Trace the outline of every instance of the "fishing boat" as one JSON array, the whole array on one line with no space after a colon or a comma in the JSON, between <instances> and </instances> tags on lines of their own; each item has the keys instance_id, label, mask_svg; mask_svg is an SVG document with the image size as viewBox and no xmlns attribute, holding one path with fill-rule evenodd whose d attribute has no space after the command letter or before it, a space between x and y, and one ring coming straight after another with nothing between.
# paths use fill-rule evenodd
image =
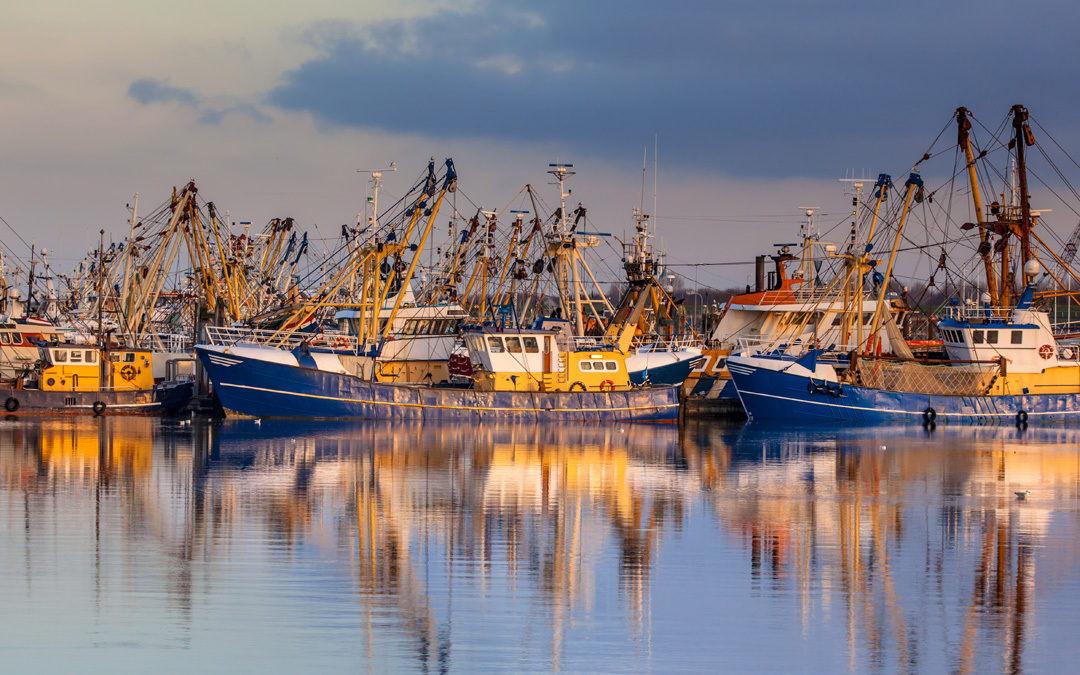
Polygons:
<instances>
[{"instance_id":1,"label":"fishing boat","mask_svg":"<svg viewBox=\"0 0 1080 675\"><path fill-rule=\"evenodd\" d=\"M776 253L770 256L758 255L755 261L754 285L728 299L702 350L703 361L691 372L686 385L687 398L716 414L743 414L743 407L726 365L732 352L756 350L782 339L788 353L801 354L801 350L816 348L835 354L844 354L856 347L857 331L853 330L855 320L863 321L866 332L871 331L870 318L876 315L879 302L890 321L885 321L874 350L880 353L892 353L895 344L904 341L899 326L907 310L898 297L863 294L859 302L843 302L842 295L851 290L848 286L823 283L819 277L821 267L837 250L837 244L822 242L814 224L814 209L806 209L806 221L800 231L802 243L777 244ZM766 269L771 260L773 270Z\"/></svg>"},{"instance_id":2,"label":"fishing boat","mask_svg":"<svg viewBox=\"0 0 1080 675\"><path fill-rule=\"evenodd\" d=\"M642 421L661 422L677 420L679 407L677 387L633 387L626 370L625 355L612 347L583 347L560 352L555 330L500 330L488 327L466 333L465 340L474 369L472 387L389 384L358 376L337 353L313 351L303 345L291 351L256 344L196 345L196 352L225 411L256 417L278 417L439 420L443 419L537 421Z\"/></svg>"},{"instance_id":3,"label":"fishing boat","mask_svg":"<svg viewBox=\"0 0 1080 675\"><path fill-rule=\"evenodd\" d=\"M877 316L860 349L851 351L846 362L824 363L821 349L810 349L799 355L782 348L735 354L728 359L728 368L747 413L753 420L781 420L800 423L864 423L921 422L930 427L943 422L971 424L1059 424L1080 422L1080 363L1076 346L1057 339L1049 311L1037 304L1040 298L1057 297L1057 292L1039 290L1043 275L1034 244L1039 242L1043 253L1063 262L1034 230L1038 214L1030 210L1026 176L1025 148L1034 144L1025 107L1015 105L1012 111L1013 138L1007 143L1019 182L1013 203L995 201L984 210L975 169L976 156L968 133L971 127L966 108L956 110L959 144L968 157L972 197L977 221L961 229L978 229L986 288L978 304L956 303L936 325L946 349L946 359L915 358L909 353L878 354L872 347L879 330ZM890 276L913 192L910 180L885 278ZM877 265L866 254L849 259L859 277ZM1012 242L1019 249L1019 276L1010 262ZM1024 290L1018 295L1013 291L1014 278L1022 275ZM990 244L992 234L999 237L997 244Z\"/></svg>"},{"instance_id":4,"label":"fishing boat","mask_svg":"<svg viewBox=\"0 0 1080 675\"><path fill-rule=\"evenodd\" d=\"M4 381L0 388L5 414L14 415L51 413L92 415L115 414L175 414L182 410L192 398L194 387L193 380L179 378L163 384L155 384L152 367L152 354L148 350L119 348L106 350L91 345L60 342L39 346L35 368L15 379Z\"/></svg>"},{"instance_id":5,"label":"fishing boat","mask_svg":"<svg viewBox=\"0 0 1080 675\"><path fill-rule=\"evenodd\" d=\"M48 342L57 342L71 340L75 332L72 328L59 327L48 321L31 317L0 322L0 379L13 379L31 372L40 358L39 345Z\"/></svg>"}]
</instances>

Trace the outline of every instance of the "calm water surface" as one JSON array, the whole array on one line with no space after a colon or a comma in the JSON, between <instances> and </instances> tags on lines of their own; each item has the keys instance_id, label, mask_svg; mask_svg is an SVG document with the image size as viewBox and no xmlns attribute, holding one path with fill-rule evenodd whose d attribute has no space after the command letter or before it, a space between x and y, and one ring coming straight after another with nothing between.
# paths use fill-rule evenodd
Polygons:
<instances>
[{"instance_id":1,"label":"calm water surface","mask_svg":"<svg viewBox=\"0 0 1080 675\"><path fill-rule=\"evenodd\" d=\"M1071 669L1080 659L1080 449L1080 431L939 429L931 436L916 427L851 430L772 431L752 426L630 427L432 427L263 421L179 424L146 419L0 421L0 661L6 671L319 671L671 671L704 670L1012 672Z\"/></svg>"}]
</instances>

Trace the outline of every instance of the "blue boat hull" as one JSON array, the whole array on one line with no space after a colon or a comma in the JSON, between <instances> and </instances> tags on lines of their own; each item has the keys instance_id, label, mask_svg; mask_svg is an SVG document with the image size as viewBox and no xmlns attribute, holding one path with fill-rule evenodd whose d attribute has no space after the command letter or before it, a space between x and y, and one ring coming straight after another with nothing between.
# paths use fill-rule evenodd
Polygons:
<instances>
[{"instance_id":1,"label":"blue boat hull","mask_svg":"<svg viewBox=\"0 0 1080 675\"><path fill-rule=\"evenodd\" d=\"M628 376L631 382L636 385L643 385L647 379L652 386L681 386L689 376L693 369L702 363L703 357L698 356L693 358L680 360L675 362L652 367L645 369L628 371Z\"/></svg>"},{"instance_id":2,"label":"blue boat hull","mask_svg":"<svg viewBox=\"0 0 1080 675\"><path fill-rule=\"evenodd\" d=\"M1025 423L1044 425L1080 424L1080 394L1045 394L1010 396L947 396L892 392L844 384L825 387L805 376L742 365L730 368L731 375L748 416L753 421L779 421L792 424L881 424L901 422L995 425Z\"/></svg>"},{"instance_id":3,"label":"blue boat hull","mask_svg":"<svg viewBox=\"0 0 1080 675\"><path fill-rule=\"evenodd\" d=\"M609 392L484 392L468 389L373 383L354 376L210 351L196 346L197 354L213 384L222 406L228 411L259 417L441 420L578 421L632 421L677 422L679 405L677 388L671 387Z\"/></svg>"}]
</instances>

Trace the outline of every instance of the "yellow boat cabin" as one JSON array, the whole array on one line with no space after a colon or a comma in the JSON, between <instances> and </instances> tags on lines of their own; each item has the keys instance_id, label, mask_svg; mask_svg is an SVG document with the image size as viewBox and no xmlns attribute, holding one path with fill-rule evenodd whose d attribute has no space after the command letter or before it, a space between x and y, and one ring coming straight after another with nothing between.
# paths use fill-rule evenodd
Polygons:
<instances>
[{"instance_id":1,"label":"yellow boat cabin","mask_svg":"<svg viewBox=\"0 0 1080 675\"><path fill-rule=\"evenodd\" d=\"M43 364L38 387L44 391L68 391L133 390L152 389L154 385L151 354L148 350L134 349L116 349L105 351L90 345L66 344L62 343L39 348Z\"/></svg>"},{"instance_id":2,"label":"yellow boat cabin","mask_svg":"<svg viewBox=\"0 0 1080 675\"><path fill-rule=\"evenodd\" d=\"M484 391L622 391L630 389L631 385L625 362L625 355L612 346L585 342L579 346L573 339L551 330L502 329L485 328L464 334L474 371L474 388Z\"/></svg>"}]
</instances>

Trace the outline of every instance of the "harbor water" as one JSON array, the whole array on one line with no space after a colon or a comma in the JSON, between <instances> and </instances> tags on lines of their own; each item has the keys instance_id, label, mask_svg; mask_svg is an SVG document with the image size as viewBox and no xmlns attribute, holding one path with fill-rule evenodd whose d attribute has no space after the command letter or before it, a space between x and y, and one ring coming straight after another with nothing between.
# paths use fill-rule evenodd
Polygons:
<instances>
[{"instance_id":1,"label":"harbor water","mask_svg":"<svg viewBox=\"0 0 1080 675\"><path fill-rule=\"evenodd\" d=\"M1017 672L1046 670L1080 660L1080 565L1080 430L921 427L779 430L753 425L472 426L235 420L182 422L118 417L0 420L0 662L6 672L289 671L439 672L844 671Z\"/></svg>"}]
</instances>

